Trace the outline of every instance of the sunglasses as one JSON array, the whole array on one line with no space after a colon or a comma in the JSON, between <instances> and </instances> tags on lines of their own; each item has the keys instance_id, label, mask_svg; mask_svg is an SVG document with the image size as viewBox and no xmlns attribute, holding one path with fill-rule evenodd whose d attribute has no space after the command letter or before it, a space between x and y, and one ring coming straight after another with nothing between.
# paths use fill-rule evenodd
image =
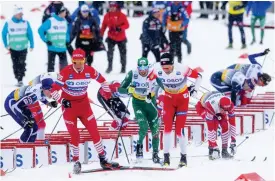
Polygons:
<instances>
[{"instance_id":1,"label":"sunglasses","mask_svg":"<svg viewBox=\"0 0 275 181\"><path fill-rule=\"evenodd\" d=\"M138 69L140 71L144 71L149 69L149 66L139 66Z\"/></svg>"}]
</instances>

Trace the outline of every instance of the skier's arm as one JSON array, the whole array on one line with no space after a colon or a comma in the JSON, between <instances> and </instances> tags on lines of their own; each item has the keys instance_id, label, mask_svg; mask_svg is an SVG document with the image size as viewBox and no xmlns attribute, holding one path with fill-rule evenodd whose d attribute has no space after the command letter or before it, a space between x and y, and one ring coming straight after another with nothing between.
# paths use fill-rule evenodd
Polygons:
<instances>
[{"instance_id":1,"label":"skier's arm","mask_svg":"<svg viewBox=\"0 0 275 181\"><path fill-rule=\"evenodd\" d=\"M123 24L119 27L123 30L125 30L129 28L129 23L127 18L124 14L122 17L123 17L122 21L123 19Z\"/></svg>"},{"instance_id":2,"label":"skier's arm","mask_svg":"<svg viewBox=\"0 0 275 181\"><path fill-rule=\"evenodd\" d=\"M30 48L34 48L34 42L32 29L28 21L27 24L27 35L30 42Z\"/></svg>"},{"instance_id":3,"label":"skier's arm","mask_svg":"<svg viewBox=\"0 0 275 181\"><path fill-rule=\"evenodd\" d=\"M183 8L181 8L182 13L181 11L181 13L183 18L183 21L181 26L184 27L184 26L188 25L189 21L189 17L185 9Z\"/></svg>"},{"instance_id":4,"label":"skier's arm","mask_svg":"<svg viewBox=\"0 0 275 181\"><path fill-rule=\"evenodd\" d=\"M45 35L45 33L49 28L50 30L51 25L51 21L49 19L47 20L39 27L38 32L41 39L45 42L47 42L48 41Z\"/></svg>"},{"instance_id":5,"label":"skier's arm","mask_svg":"<svg viewBox=\"0 0 275 181\"><path fill-rule=\"evenodd\" d=\"M129 71L126 77L125 78L122 82L119 88L118 87L118 92L121 94L128 94L128 87L130 86L132 79L132 73L133 75L132 71Z\"/></svg>"},{"instance_id":6,"label":"skier's arm","mask_svg":"<svg viewBox=\"0 0 275 181\"><path fill-rule=\"evenodd\" d=\"M104 35L104 33L107 27L107 15L106 17L107 13L104 17L102 25L100 31L100 36L103 37Z\"/></svg>"},{"instance_id":7,"label":"skier's arm","mask_svg":"<svg viewBox=\"0 0 275 181\"><path fill-rule=\"evenodd\" d=\"M256 58L262 56L266 54L263 52L261 53L259 53L248 55L248 58L252 64L257 64L261 66L256 60Z\"/></svg>"},{"instance_id":8,"label":"skier's arm","mask_svg":"<svg viewBox=\"0 0 275 181\"><path fill-rule=\"evenodd\" d=\"M7 34L8 36L8 23L6 22L3 28L2 33L2 37L3 43L6 48L8 47Z\"/></svg>"}]
</instances>

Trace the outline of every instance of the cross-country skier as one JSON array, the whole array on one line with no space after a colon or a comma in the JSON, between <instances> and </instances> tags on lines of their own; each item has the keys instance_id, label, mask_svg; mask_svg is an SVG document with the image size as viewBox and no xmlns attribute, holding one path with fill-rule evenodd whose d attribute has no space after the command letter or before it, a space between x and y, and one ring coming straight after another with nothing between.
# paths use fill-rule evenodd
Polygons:
<instances>
[{"instance_id":1,"label":"cross-country skier","mask_svg":"<svg viewBox=\"0 0 275 181\"><path fill-rule=\"evenodd\" d=\"M163 88L161 80L157 78L153 71L150 72L149 67L148 58L143 57L138 59L137 68L136 70L129 71L126 77L121 84L121 87L118 89L120 94L131 94L133 98L132 103L136 119L138 123L139 127L139 138L136 149L136 155L137 159L143 158L143 141L146 135L148 128L148 124L152 134L152 140L153 152L152 159L154 163L158 163L161 159L158 157L159 141L159 133L158 112L156 106L155 94L154 89L156 83Z\"/></svg>"},{"instance_id":2,"label":"cross-country skier","mask_svg":"<svg viewBox=\"0 0 275 181\"><path fill-rule=\"evenodd\" d=\"M228 146L228 139L231 134L231 142L230 146L231 154L235 155L236 151L236 128L235 121L234 106L230 99L223 94L217 91L208 92L203 95L196 105L196 109L198 114L206 121L208 130L209 157L210 160L214 160L220 158L220 151L216 141L217 139L217 133L218 125L220 125L222 130L222 136L221 134L222 142L222 158L232 158L233 156L229 154L227 150ZM228 121L229 123L230 126L228 126Z\"/></svg>"},{"instance_id":3,"label":"cross-country skier","mask_svg":"<svg viewBox=\"0 0 275 181\"><path fill-rule=\"evenodd\" d=\"M37 103L36 102L40 101L45 104L53 107L57 107L57 103L55 101L51 102L47 101L46 97L50 98L51 94L50 90L52 87L53 81L51 78L43 79L42 82L39 84L32 86L24 86L13 91L9 94L4 103L5 109L8 113L24 130L19 140L21 143L34 142L36 141L38 127L36 122L29 108L29 106L34 106L32 105Z\"/></svg>"},{"instance_id":4,"label":"cross-country skier","mask_svg":"<svg viewBox=\"0 0 275 181\"><path fill-rule=\"evenodd\" d=\"M164 165L170 165L170 154L169 154L172 132L172 125L175 117L176 117L175 124L175 131L177 136L179 140L181 156L180 160L179 167L185 166L187 165L186 154L186 141L184 137L184 128L188 109L189 97L189 92L192 97L196 97L197 90L199 89L202 77L197 71L192 69L188 67L182 68L174 65L173 57L168 53L164 53L161 57L161 70L157 74L158 78L162 80L165 92L163 103L163 107L164 135ZM187 78L189 77L196 79L196 83L188 88L187 85Z\"/></svg>"}]
</instances>

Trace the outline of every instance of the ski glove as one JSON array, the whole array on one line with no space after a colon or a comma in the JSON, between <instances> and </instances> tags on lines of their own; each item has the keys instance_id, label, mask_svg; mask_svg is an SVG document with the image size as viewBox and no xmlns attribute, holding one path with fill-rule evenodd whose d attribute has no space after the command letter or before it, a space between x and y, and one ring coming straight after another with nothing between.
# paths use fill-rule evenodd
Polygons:
<instances>
[{"instance_id":1,"label":"ski glove","mask_svg":"<svg viewBox=\"0 0 275 181\"><path fill-rule=\"evenodd\" d=\"M235 141L232 141L229 148L230 148L230 151L232 155L235 155L237 150L236 143Z\"/></svg>"},{"instance_id":2,"label":"ski glove","mask_svg":"<svg viewBox=\"0 0 275 181\"><path fill-rule=\"evenodd\" d=\"M55 101L51 101L53 102L49 102L48 105L49 106L53 108L57 108L58 103Z\"/></svg>"},{"instance_id":3,"label":"ski glove","mask_svg":"<svg viewBox=\"0 0 275 181\"><path fill-rule=\"evenodd\" d=\"M133 94L135 91L135 87L131 86L129 86L128 90L128 94Z\"/></svg>"},{"instance_id":4,"label":"ski glove","mask_svg":"<svg viewBox=\"0 0 275 181\"><path fill-rule=\"evenodd\" d=\"M47 41L46 43L49 47L50 45L51 47L52 43L51 41Z\"/></svg>"},{"instance_id":5,"label":"ski glove","mask_svg":"<svg viewBox=\"0 0 275 181\"><path fill-rule=\"evenodd\" d=\"M219 113L215 115L216 117L219 121L222 120L222 115Z\"/></svg>"},{"instance_id":6,"label":"ski glove","mask_svg":"<svg viewBox=\"0 0 275 181\"><path fill-rule=\"evenodd\" d=\"M270 49L268 48L266 49L265 49L263 53L264 53L264 55L268 54L270 51Z\"/></svg>"},{"instance_id":7,"label":"ski glove","mask_svg":"<svg viewBox=\"0 0 275 181\"><path fill-rule=\"evenodd\" d=\"M121 32L121 28L119 27L117 27L115 28L117 32Z\"/></svg>"},{"instance_id":8,"label":"ski glove","mask_svg":"<svg viewBox=\"0 0 275 181\"><path fill-rule=\"evenodd\" d=\"M195 90L195 85L192 84L192 85L188 87L188 91L190 92L190 96L194 98L198 97L197 96L197 90Z\"/></svg>"},{"instance_id":9,"label":"ski glove","mask_svg":"<svg viewBox=\"0 0 275 181\"><path fill-rule=\"evenodd\" d=\"M149 104L150 102L151 104L151 97L152 99L151 94L150 92L146 97L145 100L145 102Z\"/></svg>"},{"instance_id":10,"label":"ski glove","mask_svg":"<svg viewBox=\"0 0 275 181\"><path fill-rule=\"evenodd\" d=\"M62 106L63 104L64 108L71 108L71 102L69 100L63 99L62 102Z\"/></svg>"}]
</instances>

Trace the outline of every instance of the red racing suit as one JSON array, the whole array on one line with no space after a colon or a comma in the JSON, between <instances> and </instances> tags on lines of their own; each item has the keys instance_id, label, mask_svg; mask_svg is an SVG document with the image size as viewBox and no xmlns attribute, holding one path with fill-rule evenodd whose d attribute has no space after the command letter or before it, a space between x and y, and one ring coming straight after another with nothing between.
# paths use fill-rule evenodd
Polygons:
<instances>
[{"instance_id":1,"label":"red racing suit","mask_svg":"<svg viewBox=\"0 0 275 181\"><path fill-rule=\"evenodd\" d=\"M86 127L91 137L98 154L103 155L104 151L101 138L98 131L96 122L95 117L91 108L89 99L87 95L87 91L88 85L92 80L95 80L102 85L102 88L107 91L109 91L109 86L105 82L105 78L98 72L94 68L84 64L84 68L81 72L77 72L73 67L73 65L69 65L63 69L58 77L56 82L53 86L52 90L52 94L53 98L59 102L62 102L63 99L69 100L71 103L71 108L65 108L62 106L64 120L69 133L71 137L71 143L73 150L73 159L74 161L78 160L79 154L79 150L78 146L80 139L80 135L77 126L77 118L79 118L84 126ZM61 95L57 92L62 89L62 93ZM111 96L111 93L108 94Z\"/></svg>"},{"instance_id":2,"label":"red racing suit","mask_svg":"<svg viewBox=\"0 0 275 181\"><path fill-rule=\"evenodd\" d=\"M231 101L231 107L227 110L228 114L224 110L220 108L219 102L221 98L225 96L225 95L219 92L215 91L211 92L208 92L203 95L196 105L196 110L199 115L206 121L208 129L208 139L209 147L214 148L218 146L216 141L217 139L217 133L218 125L220 125L222 130L222 136L221 134L222 142L222 148L228 148L228 141L230 134L231 136L231 142L235 142L236 140L236 129L235 118L234 109L234 105ZM218 116L221 116L221 120L218 120ZM230 126L229 128L228 123L229 121Z\"/></svg>"}]
</instances>

